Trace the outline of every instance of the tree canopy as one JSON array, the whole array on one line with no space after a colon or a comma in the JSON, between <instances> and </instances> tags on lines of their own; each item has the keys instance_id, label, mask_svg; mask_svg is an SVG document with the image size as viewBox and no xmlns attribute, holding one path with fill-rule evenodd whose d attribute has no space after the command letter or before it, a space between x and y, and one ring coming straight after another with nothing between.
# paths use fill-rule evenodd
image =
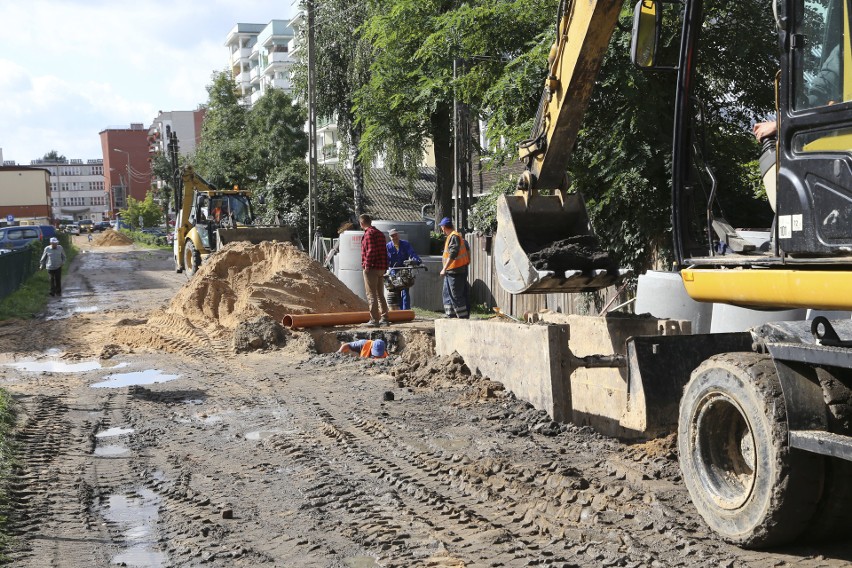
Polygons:
<instances>
[{"instance_id":1,"label":"tree canopy","mask_svg":"<svg viewBox=\"0 0 852 568\"><path fill-rule=\"evenodd\" d=\"M146 195L145 199L140 201L132 197L127 197L127 207L121 210L121 218L123 222L129 225L134 229L145 227L154 227L163 224L163 210L154 200L154 192L150 191ZM140 217L142 222L140 227Z\"/></svg>"},{"instance_id":2,"label":"tree canopy","mask_svg":"<svg viewBox=\"0 0 852 568\"><path fill-rule=\"evenodd\" d=\"M235 85L228 72L214 73L212 82L208 87L209 101L206 115L202 127L202 139L195 156L196 167L200 175L215 186L223 187L235 185L245 188L261 187L283 167L296 157L303 158L307 150L307 139L304 132L305 112L301 106L294 105L291 97L280 89L270 89L249 109L241 103Z\"/></svg>"}]
</instances>

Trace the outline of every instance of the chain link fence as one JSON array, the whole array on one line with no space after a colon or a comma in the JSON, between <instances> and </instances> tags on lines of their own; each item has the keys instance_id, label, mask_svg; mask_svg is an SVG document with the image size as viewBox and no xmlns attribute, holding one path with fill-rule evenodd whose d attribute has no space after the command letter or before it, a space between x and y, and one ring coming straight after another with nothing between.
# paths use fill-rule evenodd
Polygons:
<instances>
[{"instance_id":1,"label":"chain link fence","mask_svg":"<svg viewBox=\"0 0 852 568\"><path fill-rule=\"evenodd\" d=\"M44 248L49 245L49 239L32 241L27 247L20 249L0 254L0 301L17 290L34 274L38 271L40 258ZM57 236L67 255L71 245L71 236L64 234L58 234Z\"/></svg>"}]
</instances>

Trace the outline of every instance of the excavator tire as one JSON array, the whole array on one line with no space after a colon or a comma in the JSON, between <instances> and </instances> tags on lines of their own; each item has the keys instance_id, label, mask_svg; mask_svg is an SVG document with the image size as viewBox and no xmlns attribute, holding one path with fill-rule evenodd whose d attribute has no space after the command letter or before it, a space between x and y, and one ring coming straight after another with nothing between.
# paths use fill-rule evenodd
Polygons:
<instances>
[{"instance_id":1,"label":"excavator tire","mask_svg":"<svg viewBox=\"0 0 852 568\"><path fill-rule=\"evenodd\" d=\"M803 533L812 519L822 492L824 459L818 456L790 448L788 444L787 412L780 383L770 356L753 353L725 353L706 360L694 371L681 399L678 430L679 461L684 480L694 505L707 524L726 541L747 548L767 547L789 542Z\"/></svg>"},{"instance_id":2,"label":"excavator tire","mask_svg":"<svg viewBox=\"0 0 852 568\"><path fill-rule=\"evenodd\" d=\"M187 240L184 252L184 265L186 274L189 278L193 276L201 265L201 256L195 247L191 240Z\"/></svg>"}]
</instances>

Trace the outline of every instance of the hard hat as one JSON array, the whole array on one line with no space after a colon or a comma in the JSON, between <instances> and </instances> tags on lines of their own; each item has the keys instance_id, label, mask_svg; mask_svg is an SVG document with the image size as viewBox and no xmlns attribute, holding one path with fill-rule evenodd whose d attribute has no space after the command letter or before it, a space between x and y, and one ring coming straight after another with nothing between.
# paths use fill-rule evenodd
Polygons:
<instances>
[{"instance_id":1,"label":"hard hat","mask_svg":"<svg viewBox=\"0 0 852 568\"><path fill-rule=\"evenodd\" d=\"M58 244L59 242L59 241L56 237L52 237L49 242L52 244Z\"/></svg>"},{"instance_id":2,"label":"hard hat","mask_svg":"<svg viewBox=\"0 0 852 568\"><path fill-rule=\"evenodd\" d=\"M444 226L448 226L452 227L453 225L452 219L449 217L445 217L439 222L439 226L444 227Z\"/></svg>"},{"instance_id":3,"label":"hard hat","mask_svg":"<svg viewBox=\"0 0 852 568\"><path fill-rule=\"evenodd\" d=\"M390 236L397 235L398 233L397 229L393 228L389 230L389 234Z\"/></svg>"},{"instance_id":4,"label":"hard hat","mask_svg":"<svg viewBox=\"0 0 852 568\"><path fill-rule=\"evenodd\" d=\"M371 355L375 357L382 357L385 353L386 345L384 340L379 339L374 341L373 342L371 348Z\"/></svg>"}]
</instances>

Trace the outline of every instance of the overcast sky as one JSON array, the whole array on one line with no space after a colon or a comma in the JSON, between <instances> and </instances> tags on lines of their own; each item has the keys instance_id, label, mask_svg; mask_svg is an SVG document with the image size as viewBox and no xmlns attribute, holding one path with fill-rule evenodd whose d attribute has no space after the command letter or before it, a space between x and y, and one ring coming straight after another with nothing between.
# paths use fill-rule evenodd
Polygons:
<instances>
[{"instance_id":1,"label":"overcast sky","mask_svg":"<svg viewBox=\"0 0 852 568\"><path fill-rule=\"evenodd\" d=\"M71 159L103 158L98 133L110 126L129 126L130 122L149 125L159 111L193 110L207 101L206 88L213 72L228 67L228 54L224 39L236 23L267 23L273 19L289 19L295 11L292 0L23 0L0 0L0 20L4 23L0 39L0 145L4 159L26 165L53 149Z\"/></svg>"}]
</instances>

